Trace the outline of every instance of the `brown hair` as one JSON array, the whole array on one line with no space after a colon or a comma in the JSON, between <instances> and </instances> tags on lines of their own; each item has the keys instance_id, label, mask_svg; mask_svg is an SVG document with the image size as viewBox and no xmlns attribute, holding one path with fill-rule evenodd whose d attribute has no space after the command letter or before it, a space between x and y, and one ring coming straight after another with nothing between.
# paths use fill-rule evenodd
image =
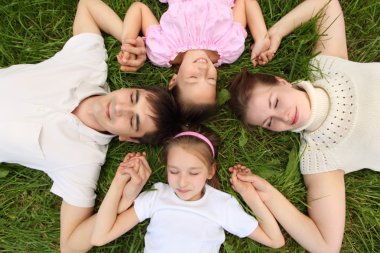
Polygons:
<instances>
[{"instance_id":1,"label":"brown hair","mask_svg":"<svg viewBox=\"0 0 380 253\"><path fill-rule=\"evenodd\" d=\"M229 106L236 116L246 124L246 117L247 105L251 96L253 90L258 83L265 85L274 85L278 84L278 81L274 75L270 75L261 73L252 74L245 69L242 69L241 73L235 76L235 77L231 83L229 90L230 90L231 98L229 102Z\"/></svg>"},{"instance_id":2,"label":"brown hair","mask_svg":"<svg viewBox=\"0 0 380 253\"><path fill-rule=\"evenodd\" d=\"M216 161L218 153L219 139L218 135L208 130L204 129L200 130L199 128L193 132L199 133L207 137L213 146L215 154L214 158L212 152L212 151L208 144L202 140L196 137L187 135L173 138L168 141L164 149L164 162L167 166L167 159L168 153L171 148L175 146L180 146L196 156L197 156L210 170L212 166L215 166L215 174L211 179L207 180L207 184L217 189L220 189L220 183L218 177Z\"/></svg>"},{"instance_id":3,"label":"brown hair","mask_svg":"<svg viewBox=\"0 0 380 253\"><path fill-rule=\"evenodd\" d=\"M181 130L181 122L178 120L179 116L179 111L176 103L173 97L166 88L158 87L151 87L142 88L148 92L147 96L147 100L150 107L154 115L152 118L157 130L152 132L145 133L142 137L134 138L142 143L159 144L163 143L169 138L173 136Z\"/></svg>"},{"instance_id":4,"label":"brown hair","mask_svg":"<svg viewBox=\"0 0 380 253\"><path fill-rule=\"evenodd\" d=\"M170 91L177 103L179 108L179 110L181 117L181 122L184 124L193 123L198 124L207 119L216 113L216 109L217 109L216 103L212 104L187 103L184 102L181 96L181 94L182 94L180 90L179 85L175 85Z\"/></svg>"}]
</instances>

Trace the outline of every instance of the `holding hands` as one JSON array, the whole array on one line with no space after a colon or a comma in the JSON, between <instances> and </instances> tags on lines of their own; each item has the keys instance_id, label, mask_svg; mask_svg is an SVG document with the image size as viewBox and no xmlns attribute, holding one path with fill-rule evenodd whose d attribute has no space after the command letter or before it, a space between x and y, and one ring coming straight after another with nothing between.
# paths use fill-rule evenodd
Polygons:
<instances>
[{"instance_id":1,"label":"holding hands","mask_svg":"<svg viewBox=\"0 0 380 253\"><path fill-rule=\"evenodd\" d=\"M264 39L258 41L251 45L251 61L254 66L258 65L257 64L261 65L265 65L266 64L274 58L274 56L278 49L281 43L283 37L275 26L271 27L273 28L270 28Z\"/></svg>"},{"instance_id":2,"label":"holding hands","mask_svg":"<svg viewBox=\"0 0 380 253\"><path fill-rule=\"evenodd\" d=\"M232 185L233 189L241 195L244 196L244 194L257 194L263 202L269 201L271 194L272 185L264 179L252 173L250 169L243 165L239 164L229 168L230 173L231 171L230 181Z\"/></svg>"},{"instance_id":3,"label":"holding hands","mask_svg":"<svg viewBox=\"0 0 380 253\"><path fill-rule=\"evenodd\" d=\"M146 54L146 49L144 40L140 37L135 38L137 39L124 39L121 48L121 50L117 56L117 59L120 65L120 70L126 72L135 72L144 65L145 62L147 57Z\"/></svg>"},{"instance_id":4,"label":"holding hands","mask_svg":"<svg viewBox=\"0 0 380 253\"><path fill-rule=\"evenodd\" d=\"M123 188L122 194L120 202L118 209L118 214L128 209L140 192L148 180L151 174L151 169L146 159L146 153L135 152L133 153L128 153L120 164L118 168L113 182Z\"/></svg>"}]
</instances>

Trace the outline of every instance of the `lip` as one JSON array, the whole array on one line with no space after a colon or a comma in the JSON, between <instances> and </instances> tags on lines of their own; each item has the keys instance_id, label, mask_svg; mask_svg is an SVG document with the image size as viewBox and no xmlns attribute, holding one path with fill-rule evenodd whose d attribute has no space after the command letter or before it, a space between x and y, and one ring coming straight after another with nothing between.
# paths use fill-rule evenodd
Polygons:
<instances>
[{"instance_id":1,"label":"lip","mask_svg":"<svg viewBox=\"0 0 380 253\"><path fill-rule=\"evenodd\" d=\"M110 114L110 104L109 102L106 106L106 115L109 120L111 119Z\"/></svg>"},{"instance_id":2,"label":"lip","mask_svg":"<svg viewBox=\"0 0 380 253\"><path fill-rule=\"evenodd\" d=\"M200 63L207 64L208 62L208 60L207 59L203 57L201 57L197 58L194 62L195 63Z\"/></svg>"},{"instance_id":3,"label":"lip","mask_svg":"<svg viewBox=\"0 0 380 253\"><path fill-rule=\"evenodd\" d=\"M184 194L190 191L190 190L181 189L177 189L177 193L178 192L182 194Z\"/></svg>"},{"instance_id":4,"label":"lip","mask_svg":"<svg viewBox=\"0 0 380 253\"><path fill-rule=\"evenodd\" d=\"M291 125L294 125L298 122L299 116L297 108L296 109Z\"/></svg>"}]
</instances>

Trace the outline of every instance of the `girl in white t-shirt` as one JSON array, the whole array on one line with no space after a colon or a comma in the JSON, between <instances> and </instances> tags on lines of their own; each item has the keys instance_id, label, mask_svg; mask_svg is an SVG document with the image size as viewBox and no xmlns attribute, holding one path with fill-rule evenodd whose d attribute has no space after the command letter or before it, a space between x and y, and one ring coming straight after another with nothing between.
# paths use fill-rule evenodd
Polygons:
<instances>
[{"instance_id":1,"label":"girl in white t-shirt","mask_svg":"<svg viewBox=\"0 0 380 253\"><path fill-rule=\"evenodd\" d=\"M147 218L151 219L145 238L145 252L218 252L225 239L224 230L241 237L248 237L262 244L275 248L281 247L284 243L284 238L275 219L260 199L252 184L241 181L237 178L237 174L244 166L235 166L231 168L231 182L234 190L238 192L257 217L258 221L244 211L235 198L231 195L216 189L210 185L217 185L216 170L216 164L217 148L212 134L205 135L198 132L187 131L179 134L169 141L165 149L165 161L167 169L168 184L157 183L153 186L154 190L143 192L132 203L151 173L144 154L128 154L119 167L115 177L97 215L92 240L93 245L103 245L119 237Z\"/></svg>"}]
</instances>

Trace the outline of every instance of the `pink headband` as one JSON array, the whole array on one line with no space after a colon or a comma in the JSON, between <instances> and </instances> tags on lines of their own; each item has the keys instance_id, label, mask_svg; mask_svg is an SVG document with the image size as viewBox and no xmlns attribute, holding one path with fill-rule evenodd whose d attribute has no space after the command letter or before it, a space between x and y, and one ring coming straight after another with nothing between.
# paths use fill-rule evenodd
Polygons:
<instances>
[{"instance_id":1,"label":"pink headband","mask_svg":"<svg viewBox=\"0 0 380 253\"><path fill-rule=\"evenodd\" d=\"M185 131L180 133L173 137L176 138L183 136L192 136L197 138L205 142L210 148L212 152L213 158L215 158L215 151L213 146L210 140L205 136L197 132L191 131Z\"/></svg>"}]
</instances>

